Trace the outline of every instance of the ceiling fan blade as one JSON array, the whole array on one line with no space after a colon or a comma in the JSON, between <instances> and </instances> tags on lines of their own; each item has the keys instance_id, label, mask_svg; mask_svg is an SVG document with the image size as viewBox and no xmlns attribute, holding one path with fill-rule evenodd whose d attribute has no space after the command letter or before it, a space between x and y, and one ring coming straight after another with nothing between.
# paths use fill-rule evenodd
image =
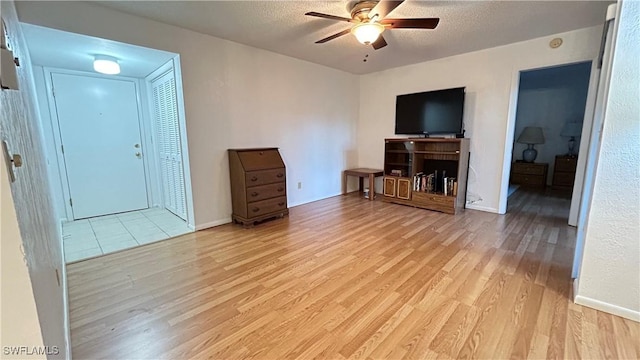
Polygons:
<instances>
[{"instance_id":1,"label":"ceiling fan blade","mask_svg":"<svg viewBox=\"0 0 640 360\"><path fill-rule=\"evenodd\" d=\"M342 17L326 14L315 12L308 12L304 15L310 16L323 18L333 20L349 22L357 22L352 19L343 17Z\"/></svg>"},{"instance_id":2,"label":"ceiling fan blade","mask_svg":"<svg viewBox=\"0 0 640 360\"><path fill-rule=\"evenodd\" d=\"M426 18L404 19L394 19L388 18L380 21L380 24L385 25L390 25L390 28L402 28L425 29L434 29L438 25L440 18Z\"/></svg>"},{"instance_id":3,"label":"ceiling fan blade","mask_svg":"<svg viewBox=\"0 0 640 360\"><path fill-rule=\"evenodd\" d=\"M317 41L315 43L319 44L320 43L324 43L339 37L347 34L350 33L351 29L347 29L345 30L340 32L332 35L330 36Z\"/></svg>"},{"instance_id":4,"label":"ceiling fan blade","mask_svg":"<svg viewBox=\"0 0 640 360\"><path fill-rule=\"evenodd\" d=\"M377 50L386 46L387 46L387 43L382 34L380 34L377 40L371 44L375 51L376 50Z\"/></svg>"},{"instance_id":5,"label":"ceiling fan blade","mask_svg":"<svg viewBox=\"0 0 640 360\"><path fill-rule=\"evenodd\" d=\"M399 1L381 0L377 4L369 13L368 15L370 19L377 15L377 21L383 19L392 11L401 4L404 0Z\"/></svg>"}]
</instances>

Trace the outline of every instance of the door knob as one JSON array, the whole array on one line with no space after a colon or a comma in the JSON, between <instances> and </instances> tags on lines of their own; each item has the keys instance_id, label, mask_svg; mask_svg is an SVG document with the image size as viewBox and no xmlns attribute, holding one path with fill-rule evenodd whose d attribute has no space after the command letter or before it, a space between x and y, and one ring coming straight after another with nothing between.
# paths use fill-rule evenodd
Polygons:
<instances>
[{"instance_id":1,"label":"door knob","mask_svg":"<svg viewBox=\"0 0 640 360\"><path fill-rule=\"evenodd\" d=\"M137 143L133 146L136 148L140 148L140 144Z\"/></svg>"},{"instance_id":2,"label":"door knob","mask_svg":"<svg viewBox=\"0 0 640 360\"><path fill-rule=\"evenodd\" d=\"M138 151L135 155L136 157L141 158L142 156L143 155L139 152Z\"/></svg>"}]
</instances>

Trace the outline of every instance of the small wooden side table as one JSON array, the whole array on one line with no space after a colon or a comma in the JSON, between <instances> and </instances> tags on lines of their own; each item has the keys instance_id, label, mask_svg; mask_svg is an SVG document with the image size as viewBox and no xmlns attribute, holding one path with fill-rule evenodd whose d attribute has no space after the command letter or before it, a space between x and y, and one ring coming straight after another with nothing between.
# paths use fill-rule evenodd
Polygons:
<instances>
[{"instance_id":1,"label":"small wooden side table","mask_svg":"<svg viewBox=\"0 0 640 360\"><path fill-rule=\"evenodd\" d=\"M513 184L518 184L527 187L536 187L543 188L546 186L548 166L548 163L532 163L517 161L512 163L510 181Z\"/></svg>"},{"instance_id":2,"label":"small wooden side table","mask_svg":"<svg viewBox=\"0 0 640 360\"><path fill-rule=\"evenodd\" d=\"M577 163L577 159L578 159L576 155L556 155L555 160L553 178L552 184L553 188L558 189L562 189L569 190L573 189L574 182L576 173Z\"/></svg>"},{"instance_id":3,"label":"small wooden side table","mask_svg":"<svg viewBox=\"0 0 640 360\"><path fill-rule=\"evenodd\" d=\"M359 177L359 192L363 193L363 186L364 178L369 177L369 200L372 201L374 200L375 192L374 186L376 177L383 176L383 170L366 168L357 168L355 169L349 169L344 171L343 175L342 194L345 195L347 194L347 182L348 176L355 176Z\"/></svg>"}]
</instances>

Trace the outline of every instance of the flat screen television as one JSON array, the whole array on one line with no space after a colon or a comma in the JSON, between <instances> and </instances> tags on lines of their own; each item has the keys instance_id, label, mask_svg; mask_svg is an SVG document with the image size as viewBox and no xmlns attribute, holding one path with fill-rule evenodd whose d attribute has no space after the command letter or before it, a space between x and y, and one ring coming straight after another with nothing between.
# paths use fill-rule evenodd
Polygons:
<instances>
[{"instance_id":1,"label":"flat screen television","mask_svg":"<svg viewBox=\"0 0 640 360\"><path fill-rule=\"evenodd\" d=\"M424 135L463 134L463 112L465 91L464 87L433 91L402 95L398 95L396 99L396 113L395 134L400 135Z\"/></svg>"}]
</instances>

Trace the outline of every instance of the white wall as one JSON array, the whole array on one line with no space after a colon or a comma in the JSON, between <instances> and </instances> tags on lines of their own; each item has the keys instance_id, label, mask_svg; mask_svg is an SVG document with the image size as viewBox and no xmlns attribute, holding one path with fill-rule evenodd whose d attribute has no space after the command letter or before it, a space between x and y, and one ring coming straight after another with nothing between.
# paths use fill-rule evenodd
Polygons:
<instances>
[{"instance_id":1,"label":"white wall","mask_svg":"<svg viewBox=\"0 0 640 360\"><path fill-rule=\"evenodd\" d=\"M618 29L615 44L609 89L593 190L585 233L584 250L578 280L576 303L589 306L635 320L640 322L640 186L640 120L640 90L638 86L640 82L640 45L638 41L640 34L640 1L623 1L616 20Z\"/></svg>"},{"instance_id":2,"label":"white wall","mask_svg":"<svg viewBox=\"0 0 640 360\"><path fill-rule=\"evenodd\" d=\"M595 59L599 48L601 32L601 26L588 28L422 63L393 69L362 76L360 82L360 114L358 122L358 162L360 166L381 167L383 163L383 138L394 137L395 109L395 99L398 94L410 93L456 87L466 86L464 117L466 136L471 138L471 153L468 194L468 207L498 213L502 178L508 170L503 164L506 153L510 159L513 144L505 139L513 135L513 128L508 129L508 121L510 104L515 94L511 92L519 71ZM564 43L560 48L552 49L547 45L553 37L563 37Z\"/></svg>"},{"instance_id":3,"label":"white wall","mask_svg":"<svg viewBox=\"0 0 640 360\"><path fill-rule=\"evenodd\" d=\"M23 156L23 166L16 170L17 181L11 184L11 190L20 231L24 256L20 255L20 249L15 248L15 241L2 239L3 253L3 275L6 274L4 267L5 256L4 251L5 241L13 245L7 249L10 263L16 264L15 271L22 271L20 263L26 262L29 271L29 275L44 344L51 347L56 346L60 349L60 354L49 358L63 358L68 347L65 327L67 323L65 280L60 229L50 195L46 161L43 151L41 132L38 124L36 107L34 103L35 93L30 59L18 21L13 1L1 1L0 5L15 56L20 59L21 66L17 69L20 91L0 91L0 125L2 140L7 140L11 151ZM22 282L16 290L24 299L25 311L30 311L29 305L31 299ZM2 316L4 330L6 321L12 318ZM32 321L32 314L26 313L27 321ZM5 289L3 281L3 308L4 304ZM23 275L19 280L26 281ZM19 310L9 309L15 313Z\"/></svg>"},{"instance_id":4,"label":"white wall","mask_svg":"<svg viewBox=\"0 0 640 360\"><path fill-rule=\"evenodd\" d=\"M194 203L196 228L202 228L230 221L231 207L227 148L275 146L280 148L287 167L288 197L291 206L339 194L341 190L341 171L356 164L356 123L358 115L358 81L356 76L318 65L246 46L87 3L77 2L20 2L18 6L20 21L172 52L180 54L182 73ZM302 182L302 189L297 189L297 182Z\"/></svg>"}]
</instances>

